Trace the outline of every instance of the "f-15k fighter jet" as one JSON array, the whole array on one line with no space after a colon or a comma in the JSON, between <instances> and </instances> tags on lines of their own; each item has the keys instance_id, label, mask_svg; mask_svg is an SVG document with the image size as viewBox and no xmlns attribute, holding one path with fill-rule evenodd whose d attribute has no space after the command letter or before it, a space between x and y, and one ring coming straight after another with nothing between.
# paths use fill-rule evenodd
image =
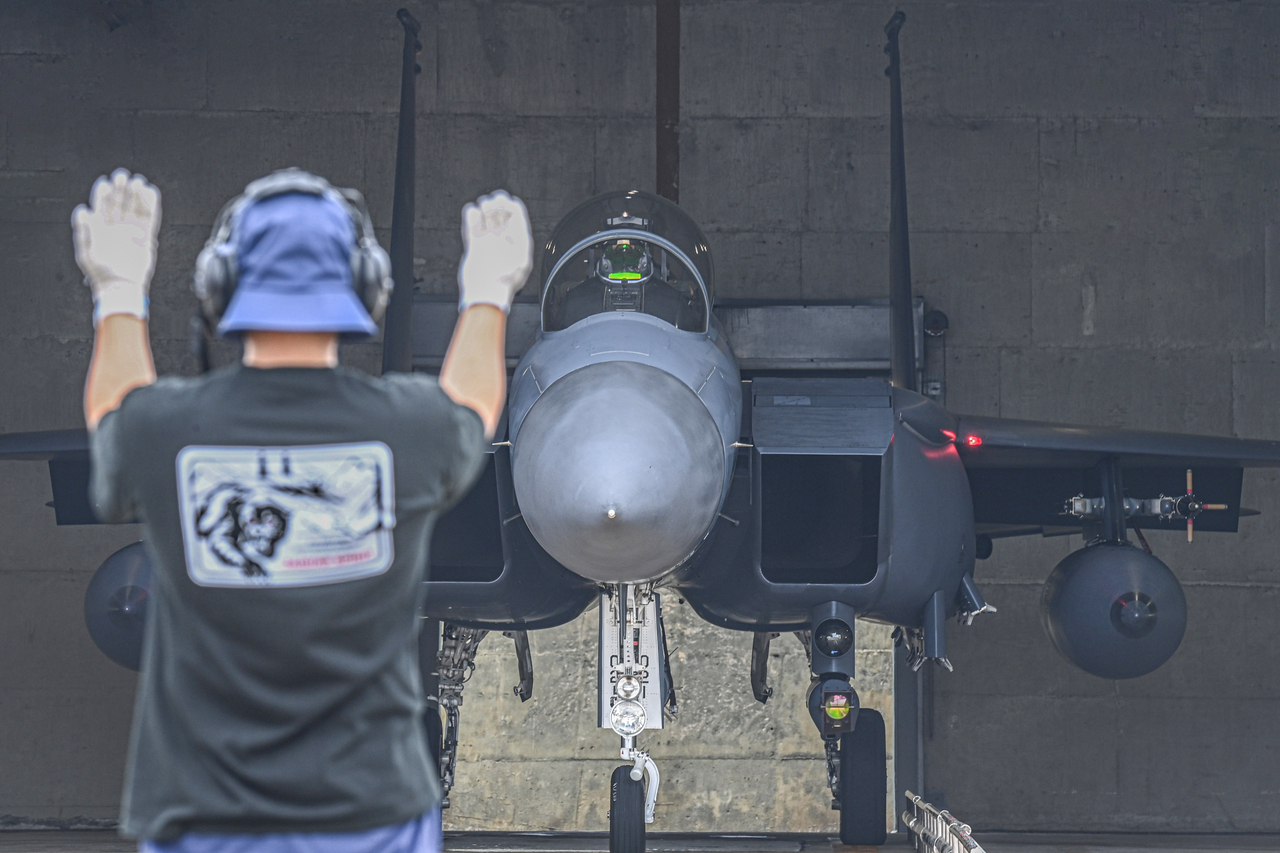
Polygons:
<instances>
[{"instance_id":1,"label":"f-15k fighter jet","mask_svg":"<svg viewBox=\"0 0 1280 853\"><path fill-rule=\"evenodd\" d=\"M641 852L659 789L658 766L640 742L676 705L660 600L669 590L717 627L754 634L751 680L757 700L769 699L766 668L770 638L779 632L799 632L808 649L812 678L807 707L826 744L830 785L844 843L879 844L886 838L885 725L878 712L861 708L851 684L858 620L892 624L914 668L930 662L948 669L945 623L991 611L973 580L974 562L989 555L995 538L1049 532L1081 532L1087 543L1050 572L1043 599L1043 618L1054 645L1070 662L1102 678L1132 678L1159 668L1179 646L1186 623L1186 599L1168 566L1129 540L1129 529L1237 530L1243 468L1280 465L1280 443L1067 426L950 414L918 391L916 323L910 281L897 40L902 14L887 25L891 101L890 377L808 368L749 373L735 359L735 339L717 314L715 268L703 232L676 204L647 192L618 190L587 201L563 218L542 252L535 335L513 372L505 421L480 484L437 527L427 596L424 669L445 719L429 714L447 790L453 783L462 684L485 633L502 630L516 637L523 699L533 688L527 632L564 624L599 604L598 724L622 739L610 792L611 851ZM93 635L107 654L123 664L137 660L148 573L145 549L136 544L109 558L92 585L86 610ZM407 354L411 287L413 70L417 25L403 12L406 30L404 107L392 252L399 281L385 347ZM0 435L0 458L48 458L59 522L91 522L84 496L87 468L84 433ZM410 369L408 357L391 357L388 368ZM854 318L847 305L822 316Z\"/></svg>"}]
</instances>

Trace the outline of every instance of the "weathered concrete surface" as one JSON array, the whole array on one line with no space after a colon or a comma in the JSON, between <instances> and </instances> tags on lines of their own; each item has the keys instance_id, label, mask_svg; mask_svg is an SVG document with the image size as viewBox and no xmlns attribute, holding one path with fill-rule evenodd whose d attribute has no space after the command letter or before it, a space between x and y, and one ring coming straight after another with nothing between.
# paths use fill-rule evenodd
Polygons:
<instances>
[{"instance_id":1,"label":"weathered concrete surface","mask_svg":"<svg viewBox=\"0 0 1280 853\"><path fill-rule=\"evenodd\" d=\"M89 637L83 620L83 598L93 570L102 558L139 537L137 526L58 528L44 503L52 498L46 464L37 462L0 462L0 517L3 521L4 557L0 559L0 595L6 603L6 616L0 622L0 669L3 673L0 695L0 814L66 819L75 817L112 818L117 814L120 783L136 678L100 655Z\"/></svg>"},{"instance_id":2,"label":"weathered concrete surface","mask_svg":"<svg viewBox=\"0 0 1280 853\"><path fill-rule=\"evenodd\" d=\"M763 707L751 697L748 675L751 636L712 628L672 595L665 595L663 606L679 703L679 718L639 739L658 764L662 780L654 828L671 831L713 827L720 831L834 831L839 814L830 810L821 741L803 705L808 689L808 668L802 646L791 636L781 636L770 647L769 676L776 695ZM465 690L457 782L445 826L460 830L542 830L607 827L609 776L618 764L618 736L596 727L596 642L599 613L593 609L571 624L531 635L535 674L534 698L522 705L510 689L518 680L512 643L499 635L486 638L481 647L475 674ZM889 742L892 747L891 657L887 628L860 622L857 689L864 704L885 712Z\"/></svg>"},{"instance_id":3,"label":"weathered concrete surface","mask_svg":"<svg viewBox=\"0 0 1280 853\"><path fill-rule=\"evenodd\" d=\"M984 833L978 840L990 853L1139 853L1156 850L1172 853L1250 853L1280 850L1280 838L1273 835L1204 835L1064 833ZM907 840L891 836L884 848L844 846L827 834L730 835L647 833L647 849L651 853L839 853L871 853L878 849L907 850ZM444 847L445 851L471 851L475 853L595 853L608 850L608 837L600 833L544 834L447 832ZM112 831L16 831L0 832L0 851L7 853L127 853L137 846L116 837Z\"/></svg>"},{"instance_id":4,"label":"weathered concrete surface","mask_svg":"<svg viewBox=\"0 0 1280 853\"><path fill-rule=\"evenodd\" d=\"M914 0L902 41L916 291L953 321L942 351L948 406L955 411L1252 437L1280 437L1275 390L1280 379L1280 8L1266 1ZM189 372L187 271L221 203L267 169L296 164L364 189L384 239L390 218L400 35L392 5L366 1L170 3L10 0L0 11L0 432L76 426L90 345L89 302L70 254L68 215L96 176L122 163L149 175L166 193L152 325L160 370ZM1039 584L1076 541L1001 542L978 576L1001 613L951 635L957 673L933 677L926 740L927 786L978 828L1280 830L1275 641L1280 476L1249 473L1243 502L1266 513L1242 522L1240 535L1154 536L1153 545L1187 584L1192 617L1184 645L1164 670L1123 685L1093 680L1058 660L1036 622ZM884 296L887 262L887 98L881 28L895 5L881 0L685 0L682 63L682 201L709 232L723 296L840 299ZM444 0L411 6L423 24L416 271L424 291L452 293L458 252L457 207L499 184L528 200L539 240L562 214L594 191L653 184L653 7L647 2ZM0 627L0 814L106 817L115 811L133 680L93 650L78 612L92 568L138 534L134 528L56 528L44 504L51 496L42 463L0 462L0 583L11 605ZM778 640L772 670L779 695L763 709L749 699L746 636L711 631L675 604L670 608L685 717L650 741L663 768L662 828L832 829L817 740L800 710L806 671L794 640ZM464 711L464 750L452 826L602 829L613 738L593 728L593 630L589 621L533 636L540 681L533 701L521 707L508 691L516 676L506 640L489 638ZM888 656L864 635L864 695L881 701ZM347 361L376 370L377 343L345 348Z\"/></svg>"}]
</instances>

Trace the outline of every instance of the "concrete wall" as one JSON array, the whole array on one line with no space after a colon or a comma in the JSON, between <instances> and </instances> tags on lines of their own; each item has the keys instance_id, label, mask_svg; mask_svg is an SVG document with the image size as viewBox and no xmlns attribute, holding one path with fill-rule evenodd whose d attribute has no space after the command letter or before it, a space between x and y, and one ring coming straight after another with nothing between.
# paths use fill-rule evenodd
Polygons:
<instances>
[{"instance_id":1,"label":"concrete wall","mask_svg":"<svg viewBox=\"0 0 1280 853\"><path fill-rule=\"evenodd\" d=\"M830 810L822 743L804 705L810 679L802 645L786 634L771 644L770 681L776 694L765 707L751 696L748 674L752 636L713 628L672 595L665 595L663 607L680 707L679 719L641 739L663 774L653 831L836 831L839 813ZM607 830L609 776L618 764L618 737L596 725L598 611L592 610L569 626L531 634L535 673L534 699L523 705L511 692L518 679L512 641L492 634L482 644L474 677L464 692L457 783L445 826L481 830ZM893 736L891 706L892 662L887 628L862 624L858 630L858 677L854 683L864 704L885 712L890 744Z\"/></svg>"},{"instance_id":2,"label":"concrete wall","mask_svg":"<svg viewBox=\"0 0 1280 853\"><path fill-rule=\"evenodd\" d=\"M1280 231L1267 231L1280 171L1280 8L1264 2L920 2L909 3L902 40L915 290L952 318L945 353L948 406L956 411L1242 436L1280 436L1275 407ZM0 12L0 432L76 426L90 334L89 301L71 257L67 216L97 175L121 163L143 172L166 193L152 328L161 370L193 371L186 347L189 266L221 202L268 169L295 164L365 189L377 224L389 225L400 39L393 2L9 1ZM1239 534L1152 541L1186 583L1192 619L1183 648L1162 671L1119 685L1076 673L1050 650L1034 616L1041 580L1075 541L1001 542L978 576L1001 613L952 634L955 674L933 677L927 712L927 786L974 826L998 828L1153 828L1278 830L1277 656L1269 629L1277 613L1274 522L1280 482L1250 473L1245 503L1267 511ZM884 295L887 264L887 92L880 49L891 3L685 1L682 64L682 203L709 232L722 296L837 298ZM418 270L424 291L450 292L458 250L456 214L463 201L500 184L525 198L542 239L559 216L592 192L624 186L653 187L653 7L610 2L441 2L411 6L424 25L419 127ZM42 463L0 462L0 588L11 608L0 626L0 812L45 819L114 813L133 680L93 650L78 613L91 570L136 529L54 527ZM665 772L661 828L831 829L815 735L799 714L805 667L794 640L779 639L773 664L780 695L762 710L749 698L746 636L713 632L671 601L672 631L687 716L654 745ZM450 819L456 827L602 828L611 738L590 728L591 616L533 639L539 678L534 701L518 706L508 640L489 638L464 711L464 761ZM880 635L863 658L873 696L889 665ZM348 361L376 365L377 345L348 348Z\"/></svg>"}]
</instances>

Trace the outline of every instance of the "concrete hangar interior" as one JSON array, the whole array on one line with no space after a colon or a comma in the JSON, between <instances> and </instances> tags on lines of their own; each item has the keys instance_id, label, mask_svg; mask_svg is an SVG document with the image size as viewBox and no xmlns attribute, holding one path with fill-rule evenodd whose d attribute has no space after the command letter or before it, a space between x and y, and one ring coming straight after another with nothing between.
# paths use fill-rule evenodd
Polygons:
<instances>
[{"instance_id":1,"label":"concrete hangar interior","mask_svg":"<svg viewBox=\"0 0 1280 853\"><path fill-rule=\"evenodd\" d=\"M910 18L900 36L913 293L947 325L918 343L920 387L951 413L1242 439L1280 439L1280 205L1280 8L1256 0L917 2L682 0L677 43L677 201L704 233L715 263L716 307L731 311L771 304L876 308L890 292L890 131L884 24L899 6ZM166 193L151 324L159 371L190 374L191 265L221 204L254 177L293 164L364 191L384 245L391 233L403 33L393 4L355 0L284 3L15 0L0 7L0 349L0 435L77 429L93 328L70 242L69 213L98 175L122 164L145 174ZM952 673L930 664L911 674L885 626L859 621L854 684L862 703L886 718L891 813L908 787L982 831L1280 833L1280 661L1271 634L1280 605L1276 565L1280 479L1266 467L1245 469L1237 500L1238 532L1144 531L1186 594L1186 634L1166 664L1138 678L1115 680L1084 673L1059 654L1041 626L1042 587L1055 565L1084 544L1079 534L998 538L971 575L998 612L947 629ZM611 190L662 191L659 2L445 2L409 6L420 25L413 275L421 319L455 295L459 207L500 185L526 200L540 244L581 201ZM85 628L85 590L103 558L140 537L138 526L56 524L49 464L29 458L0 460L0 583L10 607L0 626L0 814L10 826L98 826L115 818L136 676L100 654ZM752 635L708 625L682 593L662 598L681 717L647 741L664 774L653 830L834 833L822 739L809 720L807 647L783 635L764 650L774 695L763 705L751 697ZM617 751L595 719L597 617L595 612L529 636L537 688L527 703L510 694L521 673L510 643L494 635L479 646L445 829L599 831L608 826L606 789ZM344 362L378 373L382 343L345 346ZM237 358L230 344L214 345L215 363ZM523 300L537 303L537 267Z\"/></svg>"}]
</instances>

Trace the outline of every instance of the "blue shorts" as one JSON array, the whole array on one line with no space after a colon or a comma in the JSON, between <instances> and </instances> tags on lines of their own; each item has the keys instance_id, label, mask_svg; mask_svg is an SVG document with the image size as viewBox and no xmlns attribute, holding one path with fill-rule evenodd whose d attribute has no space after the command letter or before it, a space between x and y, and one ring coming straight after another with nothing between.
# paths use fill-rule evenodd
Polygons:
<instances>
[{"instance_id":1,"label":"blue shorts","mask_svg":"<svg viewBox=\"0 0 1280 853\"><path fill-rule=\"evenodd\" d=\"M171 842L142 841L139 846L140 853L442 853L442 810L438 807L404 824L346 833L284 833L253 835L217 834L190 832Z\"/></svg>"}]
</instances>

